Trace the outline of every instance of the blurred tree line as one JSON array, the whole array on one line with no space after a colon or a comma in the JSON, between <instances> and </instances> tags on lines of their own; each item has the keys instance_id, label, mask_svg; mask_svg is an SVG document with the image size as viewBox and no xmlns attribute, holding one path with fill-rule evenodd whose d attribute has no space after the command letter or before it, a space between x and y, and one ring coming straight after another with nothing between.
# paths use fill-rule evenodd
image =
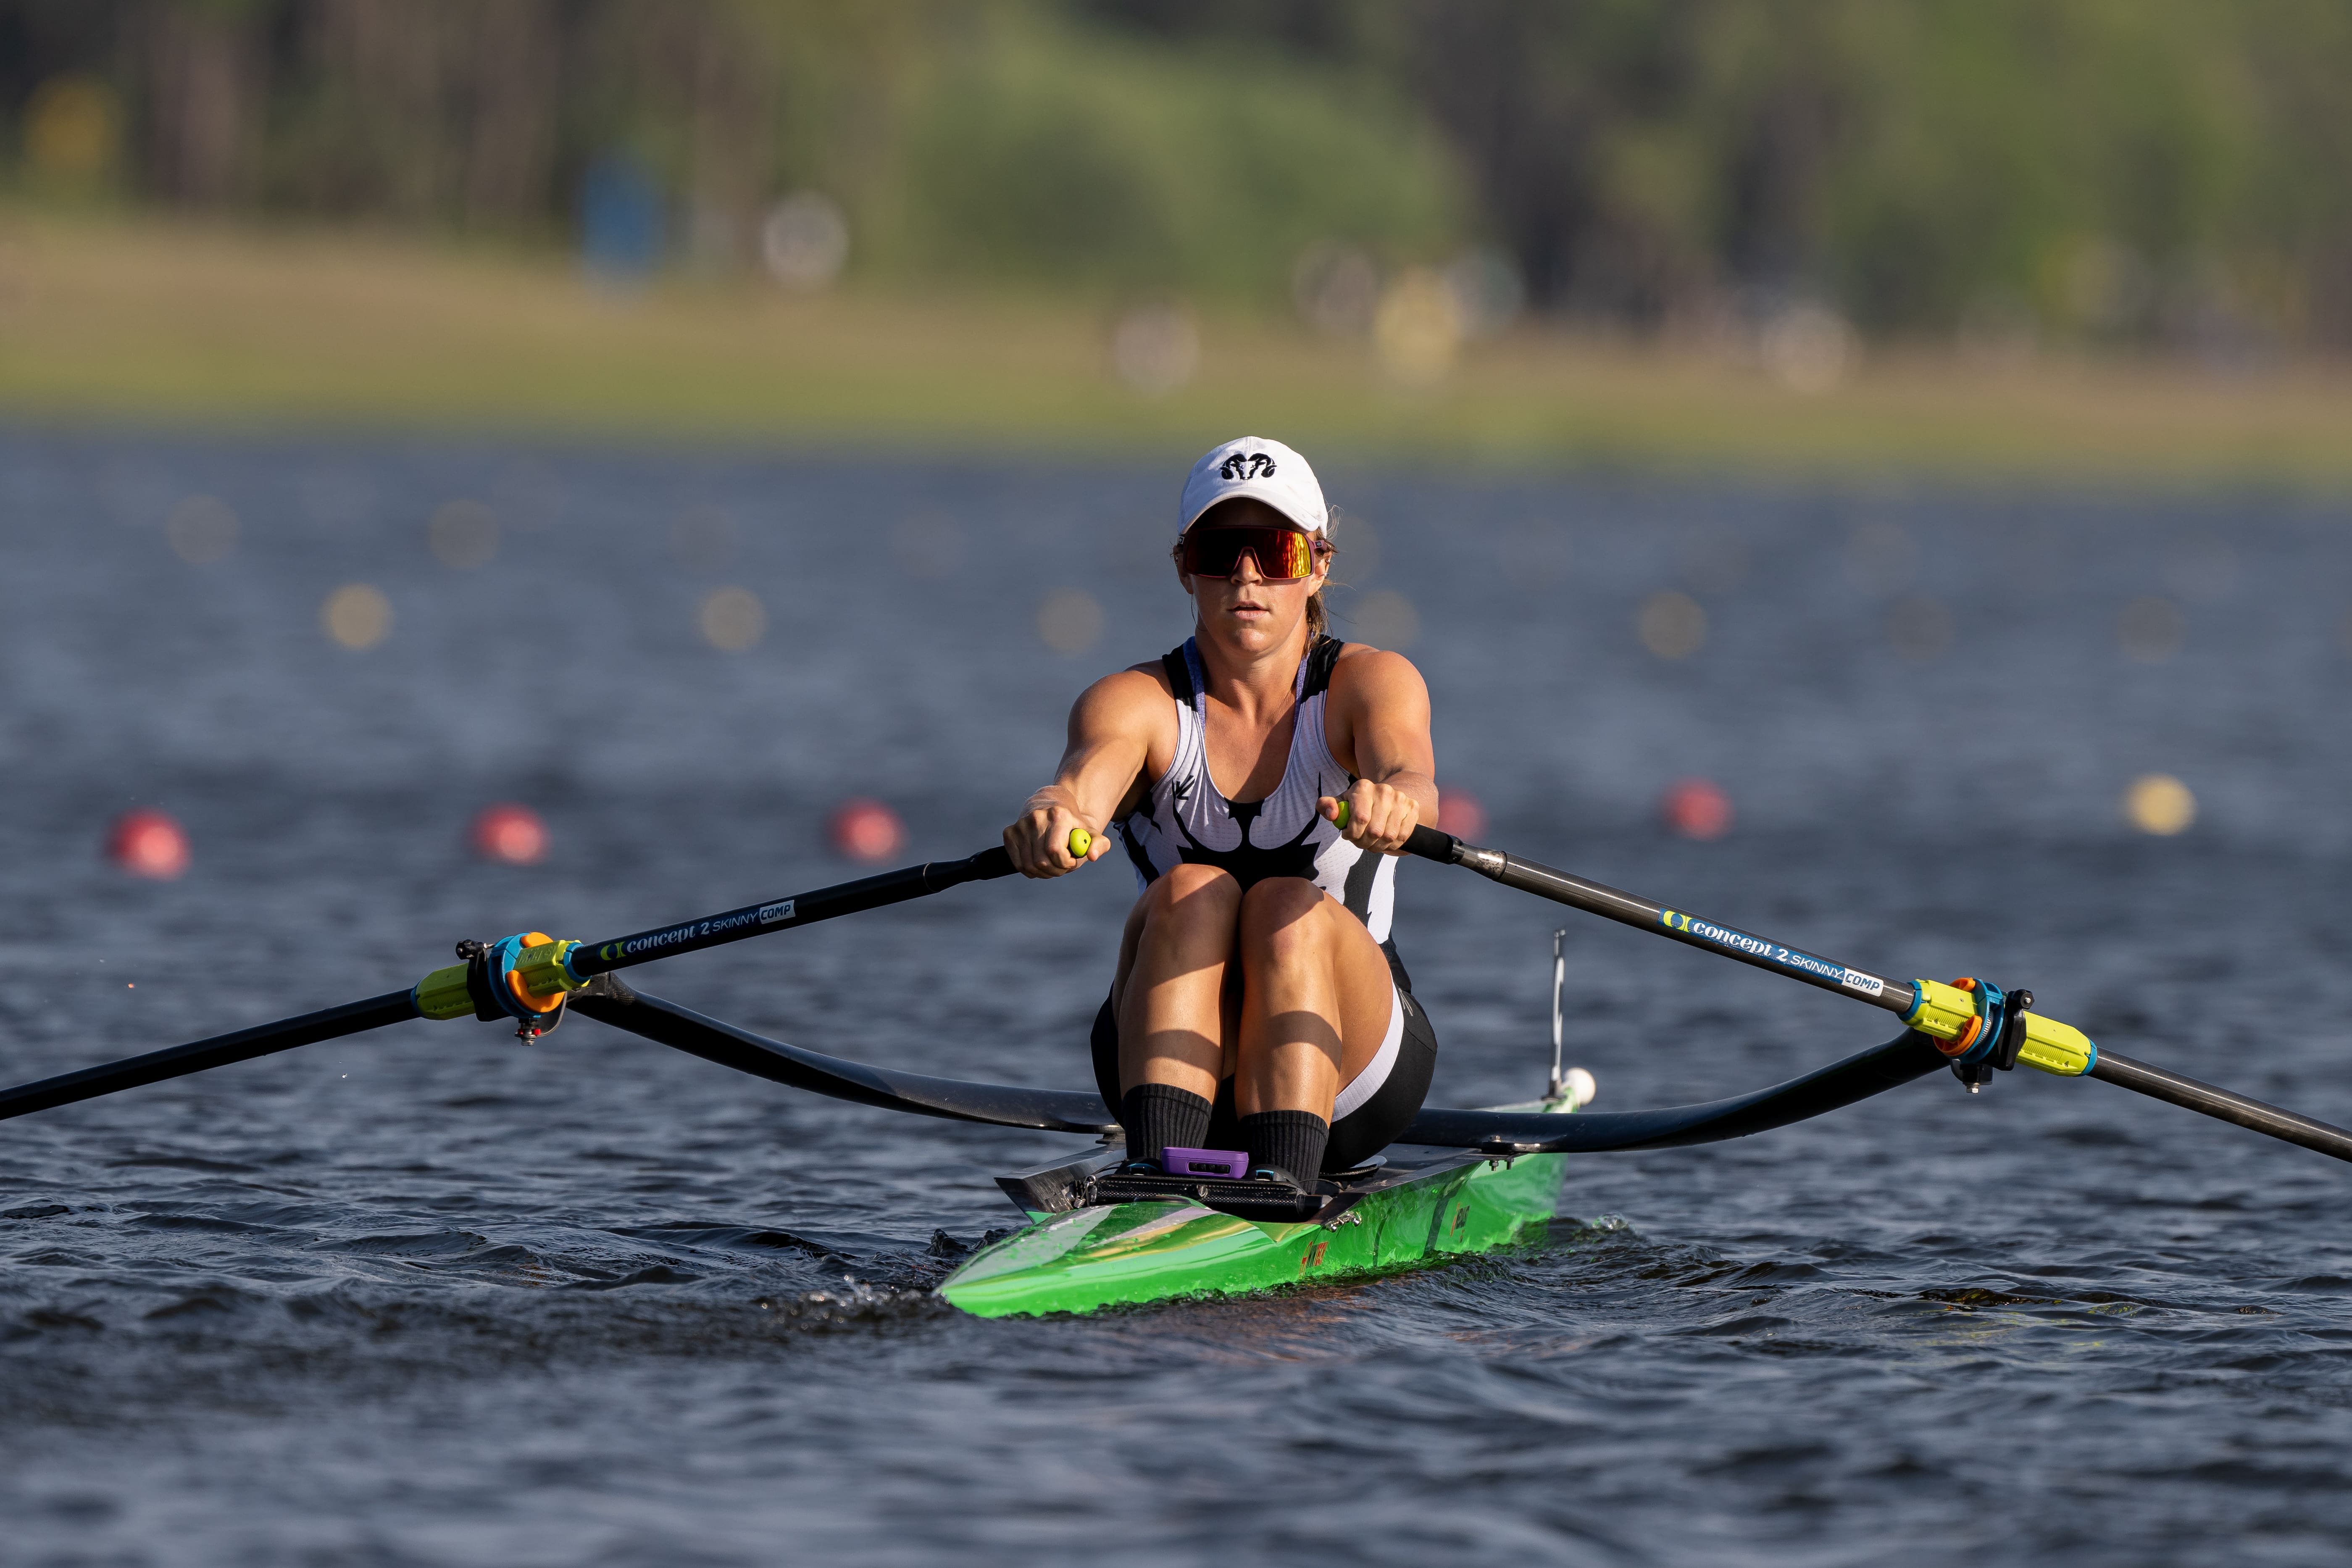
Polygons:
<instances>
[{"instance_id":1,"label":"blurred tree line","mask_svg":"<svg viewBox=\"0 0 2352 1568\"><path fill-rule=\"evenodd\" d=\"M160 202L199 210L306 215L542 240L576 232L601 171L625 168L656 195L663 256L718 268L757 258L763 218L788 192L820 192L845 216L852 270L886 280L964 279L1268 303L1287 295L1301 257L1339 241L1390 268L1497 246L1543 310L1645 331L1720 331L1807 300L1832 306L1874 333L2161 342L2208 349L2352 345L2352 5L2305 0L0 0L0 101L18 199Z\"/></svg>"}]
</instances>

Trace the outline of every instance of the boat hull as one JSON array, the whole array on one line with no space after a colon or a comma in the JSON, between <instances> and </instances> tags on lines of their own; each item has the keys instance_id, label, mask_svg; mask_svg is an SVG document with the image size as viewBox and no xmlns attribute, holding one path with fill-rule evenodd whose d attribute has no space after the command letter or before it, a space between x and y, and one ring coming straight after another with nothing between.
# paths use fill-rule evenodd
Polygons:
<instances>
[{"instance_id":1,"label":"boat hull","mask_svg":"<svg viewBox=\"0 0 2352 1568\"><path fill-rule=\"evenodd\" d=\"M1392 1164L1364 1183L1345 1211L1324 1222L1272 1223L1246 1220L1175 1198L1097 1206L1038 1216L1031 1226L977 1252L938 1288L943 1299L981 1318L1089 1311L1107 1306L1235 1294L1395 1270L1454 1255L1484 1252L1512 1243L1555 1216L1564 1178L1566 1156L1543 1154L1493 1161L1455 1151L1422 1151L1419 1162L1392 1148Z\"/></svg>"}]
</instances>

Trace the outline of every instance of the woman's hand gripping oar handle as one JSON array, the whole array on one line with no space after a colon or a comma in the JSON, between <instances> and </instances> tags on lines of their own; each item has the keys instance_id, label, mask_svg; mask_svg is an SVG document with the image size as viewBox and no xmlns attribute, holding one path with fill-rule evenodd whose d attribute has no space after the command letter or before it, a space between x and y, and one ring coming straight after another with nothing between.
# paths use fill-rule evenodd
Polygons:
<instances>
[{"instance_id":1,"label":"woman's hand gripping oar handle","mask_svg":"<svg viewBox=\"0 0 2352 1568\"><path fill-rule=\"evenodd\" d=\"M526 1038L542 1031L559 1015L563 1000L601 973L916 898L967 882L1012 875L1011 859L1000 846L960 861L927 864L596 944L554 940L533 931L490 943L461 943L466 962L433 972L410 989L0 1090L0 1120L61 1106L417 1017L513 1019ZM1092 844L1083 828L1069 837L1073 855L1082 858Z\"/></svg>"},{"instance_id":2,"label":"woman's hand gripping oar handle","mask_svg":"<svg viewBox=\"0 0 2352 1568\"><path fill-rule=\"evenodd\" d=\"M2056 1077L2088 1076L2351 1162L2352 1132L2103 1051L2074 1026L2031 1012L2031 992L2010 992L1973 979L1948 985L1923 979L1898 983L1721 925L1502 852L1473 846L1428 826L1416 826L1404 846L1406 852L1438 863L1462 866L1511 887L1895 1012L1912 1028L1937 1040L1973 1093L1992 1069L2023 1064Z\"/></svg>"}]
</instances>

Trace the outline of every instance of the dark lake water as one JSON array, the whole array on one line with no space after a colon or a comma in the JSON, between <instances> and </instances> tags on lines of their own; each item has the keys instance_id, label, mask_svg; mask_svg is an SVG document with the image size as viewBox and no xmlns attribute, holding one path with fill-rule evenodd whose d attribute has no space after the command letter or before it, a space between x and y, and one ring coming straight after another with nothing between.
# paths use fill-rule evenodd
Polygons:
<instances>
[{"instance_id":1,"label":"dark lake water","mask_svg":"<svg viewBox=\"0 0 2352 1568\"><path fill-rule=\"evenodd\" d=\"M987 1178L1080 1142L913 1120L795 1095L579 1020L530 1049L491 1026L415 1024L0 1125L0 1560L14 1564L1038 1563L2315 1563L2345 1561L2352 1505L2352 1170L2094 1082L2013 1073L1972 1100L1946 1076L1751 1142L1575 1163L1559 1226L1526 1250L1370 1283L1062 1321L977 1322L929 1297L959 1250L1014 1216ZM17 431L0 437L0 1080L13 1082L394 988L446 962L452 941L535 927L590 939L844 879L823 824L845 796L885 800L908 823L908 861L978 850L1054 762L1067 701L1091 674L1160 653L1185 631L1164 553L1179 468L160 438ZM1349 617L1410 646L1434 693L1442 782L1485 802L1490 843L1887 973L1992 976L2121 1052L2352 1123L2346 988L2352 520L2341 505L2252 490L2159 498L2008 489L1423 476L1330 463ZM1054 886L1001 882L635 973L643 988L819 1050L937 1073L1076 1088L1131 883L1109 863ZM1618 1110L1745 1090L1885 1038L1885 1015L1571 914L1569 1047ZM1444 1041L1434 1102L1491 1104L1541 1087L1553 910L1462 873L1413 862L1400 876L1399 940ZM137 881L100 858L109 821L135 805L173 813L194 847L179 881ZM530 869L475 860L467 820L508 798L544 815L555 851ZM1680 775L1718 780L1738 815L1719 842L1672 837L1654 803ZM2164 773L2194 791L2195 824L2172 837L2136 832L2118 807L2134 779ZM392 628L362 652L329 640L320 605L354 582L383 595ZM730 653L697 630L712 592L755 595L764 634ZM1048 647L1039 607L1077 592L1101 612L1090 647ZM1044 618L1064 644L1087 643L1087 606L1065 597Z\"/></svg>"}]
</instances>

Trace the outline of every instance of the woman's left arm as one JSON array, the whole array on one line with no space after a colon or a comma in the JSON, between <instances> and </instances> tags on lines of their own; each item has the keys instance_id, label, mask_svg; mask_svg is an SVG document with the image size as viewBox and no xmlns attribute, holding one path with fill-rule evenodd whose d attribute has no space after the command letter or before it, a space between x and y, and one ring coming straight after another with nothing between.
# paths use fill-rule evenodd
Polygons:
<instances>
[{"instance_id":1,"label":"woman's left arm","mask_svg":"<svg viewBox=\"0 0 2352 1568\"><path fill-rule=\"evenodd\" d=\"M1346 795L1349 818L1342 835L1367 849L1396 855L1417 823L1434 822L1438 810L1428 692L1417 668L1399 653L1368 649L1341 658L1334 669L1326 704L1337 742L1334 756L1358 778ZM1319 803L1323 816L1336 821L1340 800L1327 796Z\"/></svg>"}]
</instances>

